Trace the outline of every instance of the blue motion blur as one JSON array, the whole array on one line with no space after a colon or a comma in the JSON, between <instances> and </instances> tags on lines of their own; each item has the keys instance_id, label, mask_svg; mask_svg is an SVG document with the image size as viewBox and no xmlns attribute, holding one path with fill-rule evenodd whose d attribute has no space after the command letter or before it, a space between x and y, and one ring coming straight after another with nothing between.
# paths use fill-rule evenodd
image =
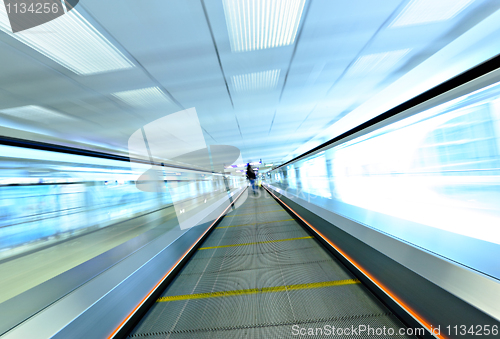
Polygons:
<instances>
[{"instance_id":1,"label":"blue motion blur","mask_svg":"<svg viewBox=\"0 0 500 339\"><path fill-rule=\"evenodd\" d=\"M270 178L273 185L289 193L374 228L496 277L500 277L500 268L497 263L500 245L500 84L495 84L397 122L378 130L315 154L272 172Z\"/></svg>"}]
</instances>

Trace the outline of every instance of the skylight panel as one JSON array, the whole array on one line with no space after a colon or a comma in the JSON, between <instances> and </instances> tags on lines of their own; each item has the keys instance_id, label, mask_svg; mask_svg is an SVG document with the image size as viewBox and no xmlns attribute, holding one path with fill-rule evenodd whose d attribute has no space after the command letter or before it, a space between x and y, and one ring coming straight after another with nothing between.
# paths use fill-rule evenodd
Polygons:
<instances>
[{"instance_id":1,"label":"skylight panel","mask_svg":"<svg viewBox=\"0 0 500 339\"><path fill-rule=\"evenodd\" d=\"M412 0L403 10L397 18L392 22L391 27L397 27L424 24L448 20L454 17L474 1L475 0Z\"/></svg>"},{"instance_id":2,"label":"skylight panel","mask_svg":"<svg viewBox=\"0 0 500 339\"><path fill-rule=\"evenodd\" d=\"M276 88L279 78L280 70L269 70L267 71L259 72L233 76L232 79L233 88L234 88L236 92L250 92L266 90L271 90Z\"/></svg>"},{"instance_id":3,"label":"skylight panel","mask_svg":"<svg viewBox=\"0 0 500 339\"><path fill-rule=\"evenodd\" d=\"M29 106L24 106L6 109L1 109L0 114L6 115L21 119L35 121L40 122L44 122L65 121L74 120L73 118L52 110L47 109L39 106L31 105L27 105Z\"/></svg>"},{"instance_id":4,"label":"skylight panel","mask_svg":"<svg viewBox=\"0 0 500 339\"><path fill-rule=\"evenodd\" d=\"M2 3L0 7L0 29L16 39L75 73L79 75L89 75L125 69L132 68L133 64L108 40L101 34L82 16L74 9L59 17L46 23L21 32L12 33L5 7Z\"/></svg>"},{"instance_id":5,"label":"skylight panel","mask_svg":"<svg viewBox=\"0 0 500 339\"><path fill-rule=\"evenodd\" d=\"M386 52L367 55L359 57L355 62L349 71L350 74L362 74L374 72L382 72L390 70L394 66L411 50L409 49L399 50Z\"/></svg>"},{"instance_id":6,"label":"skylight panel","mask_svg":"<svg viewBox=\"0 0 500 339\"><path fill-rule=\"evenodd\" d=\"M131 106L142 107L154 106L161 104L171 103L171 100L157 87L149 87L151 88L146 88L119 92L112 94L114 96L125 103Z\"/></svg>"},{"instance_id":7,"label":"skylight panel","mask_svg":"<svg viewBox=\"0 0 500 339\"><path fill-rule=\"evenodd\" d=\"M289 45L294 43L304 6L306 0L223 0L223 4L232 52L241 52L265 49Z\"/></svg>"}]
</instances>

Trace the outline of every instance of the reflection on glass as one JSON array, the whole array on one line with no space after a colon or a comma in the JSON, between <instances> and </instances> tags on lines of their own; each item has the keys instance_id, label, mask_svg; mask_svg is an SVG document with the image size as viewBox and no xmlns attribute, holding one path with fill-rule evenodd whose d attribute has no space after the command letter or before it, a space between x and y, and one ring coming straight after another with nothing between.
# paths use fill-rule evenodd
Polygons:
<instances>
[{"instance_id":1,"label":"reflection on glass","mask_svg":"<svg viewBox=\"0 0 500 339\"><path fill-rule=\"evenodd\" d=\"M242 177L224 181L223 175L165 168L165 186L174 185L176 189L167 189L162 192L144 192L136 188L137 173L131 170L128 162L112 161L93 159L94 164L75 164L73 155L43 158L50 152L29 150L32 159L0 156L1 175L0 180L0 303L21 293L142 234L147 234L151 241L163 234L174 231L176 239L182 231L179 227L171 201L185 201L186 213L208 207L243 185ZM13 153L2 146L2 155ZM19 154L28 153L26 149L18 149ZM83 163L87 157L81 157Z\"/></svg>"},{"instance_id":2,"label":"reflection on glass","mask_svg":"<svg viewBox=\"0 0 500 339\"><path fill-rule=\"evenodd\" d=\"M271 177L275 185L290 191L297 188L296 194L303 194L313 203L319 203L318 196L353 206L429 226L437 229L500 245L500 121L500 84L495 84L352 140L275 171ZM345 209L341 212L349 217L356 219L351 209ZM382 229L384 225L372 224L368 226ZM300 180L295 180L296 172L300 173Z\"/></svg>"}]
</instances>

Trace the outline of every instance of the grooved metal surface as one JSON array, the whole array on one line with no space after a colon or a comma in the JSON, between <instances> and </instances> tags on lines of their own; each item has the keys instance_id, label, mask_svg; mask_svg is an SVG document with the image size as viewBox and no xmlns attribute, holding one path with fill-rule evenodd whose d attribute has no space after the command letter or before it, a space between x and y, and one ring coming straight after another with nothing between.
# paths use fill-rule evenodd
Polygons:
<instances>
[{"instance_id":1,"label":"grooved metal surface","mask_svg":"<svg viewBox=\"0 0 500 339\"><path fill-rule=\"evenodd\" d=\"M241 207L229 213L200 247L211 247L249 243L250 245L209 249L197 251L160 297L191 295L207 295L211 293L258 289L263 289L258 293L239 294L231 293L215 298L198 297L186 300L174 300L170 298L168 302L156 302L130 334L129 338L298 338L297 331L312 328L315 332L307 338L327 338L333 336L327 331L333 328L356 328L360 326L393 329L395 337L402 338L407 336L397 334L404 325L360 283L312 288L320 283L355 279L354 275L322 248L315 239L287 240L311 235L287 214L285 210L266 193L261 191L259 196L250 196ZM358 338L380 338L377 334L367 332L354 335ZM304 284L301 289L288 289L283 286ZM265 293L273 287L279 288L279 292ZM280 240L280 242L258 243L271 240ZM239 227L226 226L251 224ZM385 339L393 336L384 334Z\"/></svg>"}]
</instances>

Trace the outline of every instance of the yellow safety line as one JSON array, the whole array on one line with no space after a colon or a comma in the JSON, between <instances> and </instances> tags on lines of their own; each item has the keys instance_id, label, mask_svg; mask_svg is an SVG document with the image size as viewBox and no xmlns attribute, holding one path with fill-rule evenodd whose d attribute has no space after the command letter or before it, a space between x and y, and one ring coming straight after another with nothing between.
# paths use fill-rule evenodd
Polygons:
<instances>
[{"instance_id":1,"label":"yellow safety line","mask_svg":"<svg viewBox=\"0 0 500 339\"><path fill-rule=\"evenodd\" d=\"M293 218L291 219L287 219L275 221L260 222L256 223L240 224L241 225L224 226L216 227L216 229L220 229L227 228L236 227L247 226L259 224L264 224L280 222L291 221L295 220Z\"/></svg>"},{"instance_id":2,"label":"yellow safety line","mask_svg":"<svg viewBox=\"0 0 500 339\"><path fill-rule=\"evenodd\" d=\"M263 212L257 211L253 213L244 214L234 215L227 215L224 217L233 217L240 216L253 215L265 213L269 213L276 212L285 211L284 209L280 209L280 210L267 211Z\"/></svg>"},{"instance_id":3,"label":"yellow safety line","mask_svg":"<svg viewBox=\"0 0 500 339\"><path fill-rule=\"evenodd\" d=\"M217 246L199 248L198 250L202 250L213 249L231 247L242 246L259 244L263 244L279 242L296 240L309 239L314 237L312 236L305 236L307 237L303 237L291 238L287 239L273 240L258 242L246 243Z\"/></svg>"},{"instance_id":4,"label":"yellow safety line","mask_svg":"<svg viewBox=\"0 0 500 339\"><path fill-rule=\"evenodd\" d=\"M286 291L310 289L347 285L360 283L359 279L348 279L344 280L339 280L305 284L301 284L280 286L238 290L215 292L193 294L161 297L156 302L166 302L184 300L199 299L210 298L225 297L241 295L246 295L264 293L284 292Z\"/></svg>"}]
</instances>

